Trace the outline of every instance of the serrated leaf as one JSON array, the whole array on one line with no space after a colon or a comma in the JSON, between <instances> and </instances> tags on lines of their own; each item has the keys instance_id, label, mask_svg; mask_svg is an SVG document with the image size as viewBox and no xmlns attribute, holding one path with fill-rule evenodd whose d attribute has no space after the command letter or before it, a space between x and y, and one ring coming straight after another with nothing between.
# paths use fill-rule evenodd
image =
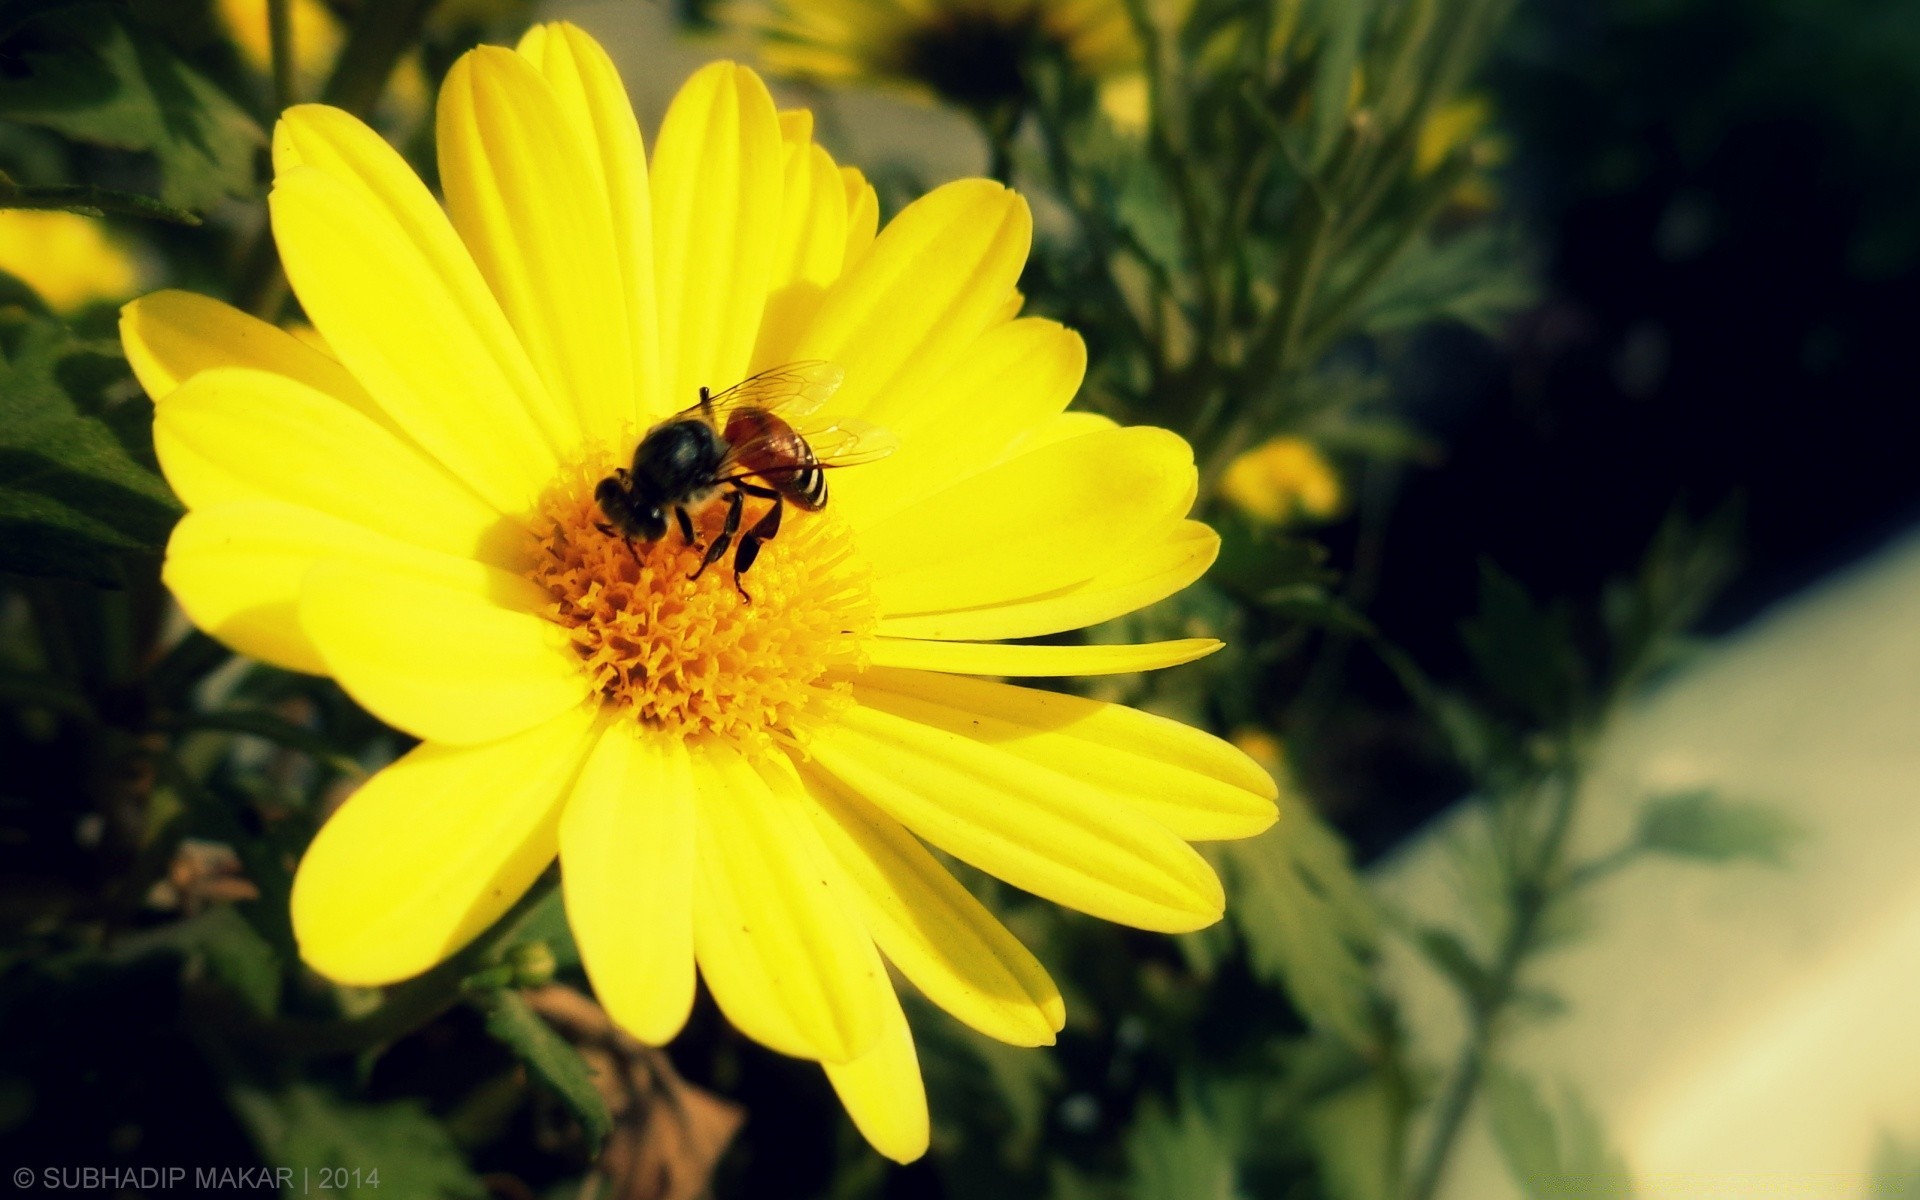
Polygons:
<instances>
[{"instance_id":1,"label":"serrated leaf","mask_svg":"<svg viewBox=\"0 0 1920 1200\"><path fill-rule=\"evenodd\" d=\"M535 1076L565 1103L581 1124L591 1155L595 1155L612 1126L606 1106L593 1082L592 1074L576 1050L537 1014L517 991L498 990L480 1000L489 1033L513 1051Z\"/></svg>"},{"instance_id":2,"label":"serrated leaf","mask_svg":"<svg viewBox=\"0 0 1920 1200\"><path fill-rule=\"evenodd\" d=\"M1488 689L1532 718L1546 725L1557 725L1569 720L1579 703L1583 669L1574 646L1570 619L1563 610L1538 606L1519 583L1491 564L1482 562L1479 613L1462 625L1462 636Z\"/></svg>"},{"instance_id":3,"label":"serrated leaf","mask_svg":"<svg viewBox=\"0 0 1920 1200\"><path fill-rule=\"evenodd\" d=\"M1418 238L1372 286L1355 318L1363 330L1376 335L1409 329L1437 321L1453 321L1486 334L1495 333L1502 321L1531 304L1536 290L1529 263L1518 239L1509 231L1484 225L1438 241L1425 235Z\"/></svg>"},{"instance_id":4,"label":"serrated leaf","mask_svg":"<svg viewBox=\"0 0 1920 1200\"><path fill-rule=\"evenodd\" d=\"M1647 851L1707 862L1751 861L1773 866L1786 866L1790 846L1803 834L1799 825L1783 813L1757 805L1724 801L1712 789L1698 789L1651 798L1641 809L1636 838Z\"/></svg>"},{"instance_id":5,"label":"serrated leaf","mask_svg":"<svg viewBox=\"0 0 1920 1200\"><path fill-rule=\"evenodd\" d=\"M1125 1141L1131 1179L1124 1193L1133 1200L1237 1200L1242 1194L1237 1185L1234 1148L1226 1130L1195 1104L1187 1103L1170 1112L1162 1105L1151 1101L1143 1106Z\"/></svg>"},{"instance_id":6,"label":"serrated leaf","mask_svg":"<svg viewBox=\"0 0 1920 1200\"><path fill-rule=\"evenodd\" d=\"M323 1170L337 1183L332 1194L370 1200L400 1196L429 1196L455 1200L484 1197L488 1192L453 1143L445 1128L415 1100L381 1103L350 1102L317 1085L302 1083L274 1090L251 1084L237 1084L230 1089L230 1103L267 1163L292 1169L296 1179L316 1180Z\"/></svg>"},{"instance_id":7,"label":"serrated leaf","mask_svg":"<svg viewBox=\"0 0 1920 1200\"><path fill-rule=\"evenodd\" d=\"M1306 1119L1307 1132L1320 1172L1322 1186L1332 1200L1390 1200L1396 1193L1404 1145L1402 1111L1391 1087L1377 1077L1346 1087L1313 1107Z\"/></svg>"},{"instance_id":8,"label":"serrated leaf","mask_svg":"<svg viewBox=\"0 0 1920 1200\"><path fill-rule=\"evenodd\" d=\"M219 88L172 53L162 40L143 30L138 36L112 17L92 12L84 14L60 13L32 23L10 45L9 72L0 78L0 117L51 129L77 141L154 155L159 169L159 201L172 209L204 209L226 196L248 196L256 190L256 158L266 139L249 115Z\"/></svg>"},{"instance_id":9,"label":"serrated leaf","mask_svg":"<svg viewBox=\"0 0 1920 1200\"><path fill-rule=\"evenodd\" d=\"M1243 939L1254 974L1283 988L1310 1023L1333 1031L1353 1046L1370 1043L1370 974L1365 962L1376 933L1376 917L1372 903L1352 870L1345 845L1307 806L1283 790L1280 820L1260 837L1210 847L1227 878L1229 893L1228 916Z\"/></svg>"},{"instance_id":10,"label":"serrated leaf","mask_svg":"<svg viewBox=\"0 0 1920 1200\"><path fill-rule=\"evenodd\" d=\"M78 339L52 321L30 321L14 332L0 368L0 569L26 574L63 576L107 584L119 583L118 555L130 551L157 553L182 509L152 465L150 414L144 401L114 395L131 388L129 373L114 344Z\"/></svg>"},{"instance_id":11,"label":"serrated leaf","mask_svg":"<svg viewBox=\"0 0 1920 1200\"><path fill-rule=\"evenodd\" d=\"M1485 1096L1490 1128L1511 1174L1529 1200L1627 1200L1634 1194L1631 1180L1621 1157L1610 1147L1598 1119L1574 1091L1563 1089L1560 1105L1551 1108L1531 1081L1510 1070L1495 1068L1486 1079Z\"/></svg>"}]
</instances>

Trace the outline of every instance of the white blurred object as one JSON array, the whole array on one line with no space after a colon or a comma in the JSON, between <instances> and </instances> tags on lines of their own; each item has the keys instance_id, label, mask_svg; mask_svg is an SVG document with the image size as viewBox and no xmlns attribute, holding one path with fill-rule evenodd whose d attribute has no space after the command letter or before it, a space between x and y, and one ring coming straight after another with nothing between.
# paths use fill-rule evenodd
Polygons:
<instances>
[{"instance_id":1,"label":"white blurred object","mask_svg":"<svg viewBox=\"0 0 1920 1200\"><path fill-rule=\"evenodd\" d=\"M1526 977L1570 1001L1567 1016L1515 1026L1503 1060L1545 1084L1571 1083L1601 1120L1632 1171L1638 1196L1652 1200L1768 1197L1843 1200L1866 1196L1875 1147L1884 1133L1904 1140L1920 1135L1920 618L1920 535L1776 608L1721 643L1623 717L1601 751L1573 844L1581 858L1620 844L1646 796L1697 787L1786 812L1806 830L1785 869L1646 858L1596 886L1593 929L1567 949L1543 957ZM1393 991L1404 996L1423 1062L1450 1063L1464 1024L1454 994L1412 950L1397 945L1386 963ZM1439 837L1424 837L1378 873L1383 892L1423 923L1455 925L1461 917ZM1502 1200L1519 1194L1477 1112L1466 1129L1441 1193L1448 1200Z\"/></svg>"}]
</instances>

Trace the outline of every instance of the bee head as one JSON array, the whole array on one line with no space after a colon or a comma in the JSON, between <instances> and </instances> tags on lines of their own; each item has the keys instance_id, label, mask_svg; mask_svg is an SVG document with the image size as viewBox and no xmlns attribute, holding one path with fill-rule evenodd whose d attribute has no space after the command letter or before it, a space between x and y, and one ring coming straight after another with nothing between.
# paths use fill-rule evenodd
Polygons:
<instances>
[{"instance_id":1,"label":"bee head","mask_svg":"<svg viewBox=\"0 0 1920 1200\"><path fill-rule=\"evenodd\" d=\"M640 499L622 472L602 480L595 489L595 499L610 523L624 537L650 542L663 537L668 529L667 515L661 505Z\"/></svg>"}]
</instances>

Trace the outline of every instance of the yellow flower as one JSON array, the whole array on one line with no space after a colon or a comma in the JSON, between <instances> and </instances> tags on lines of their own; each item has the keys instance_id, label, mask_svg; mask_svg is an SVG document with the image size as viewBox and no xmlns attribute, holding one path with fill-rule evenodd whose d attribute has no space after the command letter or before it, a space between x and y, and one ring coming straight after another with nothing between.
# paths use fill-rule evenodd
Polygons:
<instances>
[{"instance_id":1,"label":"yellow flower","mask_svg":"<svg viewBox=\"0 0 1920 1200\"><path fill-rule=\"evenodd\" d=\"M112 238L101 220L63 211L0 210L0 270L13 275L35 291L56 312L71 312L96 302L121 300L138 290L140 273L133 256Z\"/></svg>"},{"instance_id":2,"label":"yellow flower","mask_svg":"<svg viewBox=\"0 0 1920 1200\"><path fill-rule=\"evenodd\" d=\"M762 53L767 66L778 73L835 82L860 80L900 85L970 108L988 110L1026 95L1025 68L1033 54L1050 51L1062 54L1085 76L1118 84L1112 110L1122 114L1144 106L1143 93L1130 92L1139 81L1141 52L1124 0L768 0L752 3L736 0L725 9L730 20L764 34Z\"/></svg>"},{"instance_id":3,"label":"yellow flower","mask_svg":"<svg viewBox=\"0 0 1920 1200\"><path fill-rule=\"evenodd\" d=\"M1250 836L1275 820L1271 778L1227 743L1156 715L986 678L1132 672L1185 662L1218 648L1206 638L1138 646L996 644L1101 622L1186 587L1213 561L1217 536L1185 515L1196 493L1190 449L1178 436L1066 411L1086 364L1077 334L1008 309L1031 239L1027 204L998 183L964 179L921 197L876 236L873 189L812 142L807 113L778 114L759 76L727 62L706 66L676 96L648 158L612 62L581 30L554 24L456 62L439 97L437 142L445 212L392 148L343 111L296 106L275 131L271 222L292 287L332 356L213 300L164 291L127 307L122 340L156 406L157 454L188 509L169 545L164 577L192 620L239 650L292 670L329 674L370 711L424 742L349 797L308 848L293 889L293 924L304 960L343 984L381 985L423 972L487 929L559 857L566 909L593 986L616 1022L653 1045L672 1039L688 1015L697 969L728 1019L767 1047L822 1063L861 1131L887 1156L906 1161L925 1151L928 1114L912 1041L886 964L974 1029L1021 1046L1051 1043L1064 1018L1060 994L1042 966L938 861L930 845L1056 903L1148 930L1195 930L1221 916L1220 882L1189 841ZM824 510L794 511L737 587L728 559L693 579L701 554L677 533L631 544L605 531L593 494L647 431L697 397L768 367L814 359L840 365L845 379L819 416L884 425L900 442L891 457L835 473ZM723 503L697 512L702 542L719 535Z\"/></svg>"},{"instance_id":4,"label":"yellow flower","mask_svg":"<svg viewBox=\"0 0 1920 1200\"><path fill-rule=\"evenodd\" d=\"M1303 516L1322 520L1337 514L1343 498L1338 474L1314 445L1298 437L1284 436L1275 438L1238 456L1230 463L1221 480L1221 494L1252 518L1271 524L1283 524Z\"/></svg>"},{"instance_id":5,"label":"yellow flower","mask_svg":"<svg viewBox=\"0 0 1920 1200\"><path fill-rule=\"evenodd\" d=\"M1496 165L1506 157L1506 147L1503 140L1486 132L1492 118L1491 106L1484 96L1470 95L1455 98L1434 109L1421 125L1416 138L1414 168L1416 177L1432 174L1456 149L1473 145L1482 165ZM1493 208L1498 201L1492 185L1484 172L1476 170L1460 182L1452 196L1453 202L1462 208L1481 211Z\"/></svg>"}]
</instances>

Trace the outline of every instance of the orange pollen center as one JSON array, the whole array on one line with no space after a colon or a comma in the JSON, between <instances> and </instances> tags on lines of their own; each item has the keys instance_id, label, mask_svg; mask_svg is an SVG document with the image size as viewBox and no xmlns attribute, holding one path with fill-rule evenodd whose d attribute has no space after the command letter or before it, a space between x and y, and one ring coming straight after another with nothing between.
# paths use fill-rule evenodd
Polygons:
<instances>
[{"instance_id":1,"label":"orange pollen center","mask_svg":"<svg viewBox=\"0 0 1920 1200\"><path fill-rule=\"evenodd\" d=\"M747 748L771 743L804 744L807 729L850 701L851 680L866 665L865 646L877 627L868 570L854 550L850 533L830 508L812 514L787 504L780 528L740 580L751 601L736 586L732 546L695 579L705 548L721 534L728 507L722 495L693 510L697 544L687 546L677 526L655 542L629 541L600 527L607 519L593 498L594 487L612 471L608 458L581 467L550 490L534 524L533 563L528 575L554 599L544 614L567 630L583 667L608 704L628 710L644 725L684 739L714 734ZM770 507L768 501L749 498L738 530L743 533Z\"/></svg>"}]
</instances>

